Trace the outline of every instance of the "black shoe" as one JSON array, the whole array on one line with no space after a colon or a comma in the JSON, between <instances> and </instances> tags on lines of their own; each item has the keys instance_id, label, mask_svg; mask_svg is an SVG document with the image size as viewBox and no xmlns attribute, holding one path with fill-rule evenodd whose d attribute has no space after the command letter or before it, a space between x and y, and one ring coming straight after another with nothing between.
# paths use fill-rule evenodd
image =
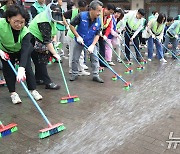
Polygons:
<instances>
[{"instance_id":1,"label":"black shoe","mask_svg":"<svg viewBox=\"0 0 180 154\"><path fill-rule=\"evenodd\" d=\"M45 87L45 89L51 89L56 90L60 89L60 86L52 82L52 83L47 84Z\"/></svg>"},{"instance_id":2,"label":"black shoe","mask_svg":"<svg viewBox=\"0 0 180 154\"><path fill-rule=\"evenodd\" d=\"M43 80L36 80L37 85L44 85L45 84Z\"/></svg>"},{"instance_id":3,"label":"black shoe","mask_svg":"<svg viewBox=\"0 0 180 154\"><path fill-rule=\"evenodd\" d=\"M94 76L93 78L93 82L94 81L101 83L105 83L104 82L99 76Z\"/></svg>"},{"instance_id":4,"label":"black shoe","mask_svg":"<svg viewBox=\"0 0 180 154\"><path fill-rule=\"evenodd\" d=\"M71 75L70 79L68 80L72 81L76 81L74 80L78 79L78 75Z\"/></svg>"}]
</instances>

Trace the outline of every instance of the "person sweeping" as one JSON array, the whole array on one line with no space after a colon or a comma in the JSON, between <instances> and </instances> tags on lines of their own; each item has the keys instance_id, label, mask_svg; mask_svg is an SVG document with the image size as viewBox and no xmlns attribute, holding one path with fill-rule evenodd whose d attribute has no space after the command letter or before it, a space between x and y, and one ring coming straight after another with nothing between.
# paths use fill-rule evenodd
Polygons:
<instances>
[{"instance_id":1,"label":"person sweeping","mask_svg":"<svg viewBox=\"0 0 180 154\"><path fill-rule=\"evenodd\" d=\"M5 17L0 19L0 55L3 67L3 71L4 77L6 81L7 86L10 93L13 104L21 103L22 102L19 96L16 92L15 87L16 79L18 82L26 80L28 88L30 91L35 100L39 100L43 98L42 97L36 90L36 83L34 75L32 69L31 64L31 60L30 55L33 49L31 44L30 41L30 34L26 26L25 27L25 23L28 17L28 13L21 7L16 5L13 5L8 8L6 12ZM15 64L15 60L19 60L19 67L17 72L17 78L8 63L7 60L10 60L13 65Z\"/></svg>"}]
</instances>

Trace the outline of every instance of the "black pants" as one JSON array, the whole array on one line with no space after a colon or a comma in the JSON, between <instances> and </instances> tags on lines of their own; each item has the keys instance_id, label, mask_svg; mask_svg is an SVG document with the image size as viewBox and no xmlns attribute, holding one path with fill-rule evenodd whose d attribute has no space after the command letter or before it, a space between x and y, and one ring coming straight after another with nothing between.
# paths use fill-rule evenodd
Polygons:
<instances>
[{"instance_id":1,"label":"black pants","mask_svg":"<svg viewBox=\"0 0 180 154\"><path fill-rule=\"evenodd\" d=\"M47 64L45 63L43 63L39 62L38 55L39 54L35 51L33 51L31 55L33 61L35 66L35 76L36 80L43 80L46 85L52 82L48 74L47 68Z\"/></svg>"},{"instance_id":2,"label":"black pants","mask_svg":"<svg viewBox=\"0 0 180 154\"><path fill-rule=\"evenodd\" d=\"M125 43L127 46L128 47L125 46L125 52L128 59L130 60L130 52L128 48L129 48L130 38L133 36L127 32L125 32ZM140 53L139 55L140 50L138 53L137 48L139 51L139 45L138 34L133 40L134 43L136 47L134 47L136 53L136 57L139 61L140 57Z\"/></svg>"},{"instance_id":3,"label":"black pants","mask_svg":"<svg viewBox=\"0 0 180 154\"><path fill-rule=\"evenodd\" d=\"M103 38L101 36L99 39L99 52L101 56L105 59L105 42ZM107 67L102 63L99 59L99 63L101 67ZM100 56L98 57L104 61Z\"/></svg>"},{"instance_id":4,"label":"black pants","mask_svg":"<svg viewBox=\"0 0 180 154\"><path fill-rule=\"evenodd\" d=\"M146 45L146 39L144 38L142 38L142 32L139 32L138 36L139 36L140 45L141 44Z\"/></svg>"},{"instance_id":5,"label":"black pants","mask_svg":"<svg viewBox=\"0 0 180 154\"><path fill-rule=\"evenodd\" d=\"M1 59L3 67L3 71L4 77L6 81L7 86L10 93L15 92L16 75L15 74L9 65L7 61L5 61L2 59ZM36 88L36 84L34 74L32 70L31 63L31 62L30 55L27 61L27 64L25 68L26 74L26 80L27 86L29 90L35 90ZM20 58L20 53L12 53L14 54L9 54L10 60L13 65L15 64L15 60L17 59L18 61Z\"/></svg>"}]
</instances>

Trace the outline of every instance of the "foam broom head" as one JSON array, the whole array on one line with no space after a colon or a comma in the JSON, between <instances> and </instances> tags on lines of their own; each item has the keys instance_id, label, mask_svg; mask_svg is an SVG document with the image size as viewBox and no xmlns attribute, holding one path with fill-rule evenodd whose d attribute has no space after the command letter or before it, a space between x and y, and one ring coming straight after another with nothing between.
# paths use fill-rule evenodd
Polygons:
<instances>
[{"instance_id":1,"label":"foam broom head","mask_svg":"<svg viewBox=\"0 0 180 154\"><path fill-rule=\"evenodd\" d=\"M130 90L128 89L133 85L129 82L126 82L124 86L125 91L126 90Z\"/></svg>"},{"instance_id":2,"label":"foam broom head","mask_svg":"<svg viewBox=\"0 0 180 154\"><path fill-rule=\"evenodd\" d=\"M143 70L145 68L141 65L137 67L137 70Z\"/></svg>"},{"instance_id":3,"label":"foam broom head","mask_svg":"<svg viewBox=\"0 0 180 154\"><path fill-rule=\"evenodd\" d=\"M132 68L129 68L123 73L128 74L133 72L133 69Z\"/></svg>"},{"instance_id":4,"label":"foam broom head","mask_svg":"<svg viewBox=\"0 0 180 154\"><path fill-rule=\"evenodd\" d=\"M57 124L49 126L50 127L40 130L39 131L39 138L42 139L53 135L59 133L59 132L64 130L65 129L66 129L64 125L62 124L64 123L57 123Z\"/></svg>"},{"instance_id":5,"label":"foam broom head","mask_svg":"<svg viewBox=\"0 0 180 154\"><path fill-rule=\"evenodd\" d=\"M127 63L128 67L129 66L133 65L133 62L129 61Z\"/></svg>"},{"instance_id":6,"label":"foam broom head","mask_svg":"<svg viewBox=\"0 0 180 154\"><path fill-rule=\"evenodd\" d=\"M60 103L64 104L69 103L76 102L80 100L80 99L77 95L73 96L70 96L70 95L66 97L62 97L60 101Z\"/></svg>"},{"instance_id":7,"label":"foam broom head","mask_svg":"<svg viewBox=\"0 0 180 154\"><path fill-rule=\"evenodd\" d=\"M112 76L112 80L115 81L120 77L123 77L119 74L118 73L119 76L116 75Z\"/></svg>"},{"instance_id":8,"label":"foam broom head","mask_svg":"<svg viewBox=\"0 0 180 154\"><path fill-rule=\"evenodd\" d=\"M0 138L4 137L13 133L14 132L16 132L18 130L17 125L18 124L12 123L8 125L4 126L0 120Z\"/></svg>"},{"instance_id":9,"label":"foam broom head","mask_svg":"<svg viewBox=\"0 0 180 154\"><path fill-rule=\"evenodd\" d=\"M147 60L143 60L139 63L142 64L147 64Z\"/></svg>"}]
</instances>

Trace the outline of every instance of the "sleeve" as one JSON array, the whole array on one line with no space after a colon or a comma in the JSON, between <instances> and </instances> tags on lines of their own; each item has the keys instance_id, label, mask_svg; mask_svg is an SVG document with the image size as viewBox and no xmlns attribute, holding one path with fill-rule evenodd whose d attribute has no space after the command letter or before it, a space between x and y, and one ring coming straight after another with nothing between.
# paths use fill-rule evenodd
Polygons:
<instances>
[{"instance_id":1,"label":"sleeve","mask_svg":"<svg viewBox=\"0 0 180 154\"><path fill-rule=\"evenodd\" d=\"M69 10L67 11L63 14L66 19L71 19L72 15L72 10Z\"/></svg>"},{"instance_id":2,"label":"sleeve","mask_svg":"<svg viewBox=\"0 0 180 154\"><path fill-rule=\"evenodd\" d=\"M32 46L31 41L30 43L31 38L31 34L29 33L27 33L22 40L21 49L20 53L21 51L20 66L20 67L24 67L25 68L27 63L27 59L30 58L30 55L33 49Z\"/></svg>"},{"instance_id":3,"label":"sleeve","mask_svg":"<svg viewBox=\"0 0 180 154\"><path fill-rule=\"evenodd\" d=\"M111 33L114 37L118 37L118 33L115 31L114 30L113 21L112 24L111 29Z\"/></svg>"},{"instance_id":4,"label":"sleeve","mask_svg":"<svg viewBox=\"0 0 180 154\"><path fill-rule=\"evenodd\" d=\"M135 32L133 35L134 39L138 34L144 27L143 24L144 26L143 20L141 20L141 23L139 27Z\"/></svg>"},{"instance_id":5,"label":"sleeve","mask_svg":"<svg viewBox=\"0 0 180 154\"><path fill-rule=\"evenodd\" d=\"M32 17L33 18L37 15L37 11L34 6L31 6L30 9Z\"/></svg>"},{"instance_id":6,"label":"sleeve","mask_svg":"<svg viewBox=\"0 0 180 154\"><path fill-rule=\"evenodd\" d=\"M175 30L178 25L178 23L173 23L167 30L168 32L174 36L176 35L175 32Z\"/></svg>"},{"instance_id":7,"label":"sleeve","mask_svg":"<svg viewBox=\"0 0 180 154\"><path fill-rule=\"evenodd\" d=\"M154 20L150 20L147 25L147 31L150 35L151 37L153 34L151 30L152 25L153 21Z\"/></svg>"},{"instance_id":8,"label":"sleeve","mask_svg":"<svg viewBox=\"0 0 180 154\"><path fill-rule=\"evenodd\" d=\"M38 27L42 35L43 39L43 43L46 44L50 43L52 39L51 36L51 27L49 23L47 22L42 22L44 23L40 23L39 22Z\"/></svg>"},{"instance_id":9,"label":"sleeve","mask_svg":"<svg viewBox=\"0 0 180 154\"><path fill-rule=\"evenodd\" d=\"M70 23L71 25L75 27L77 25L79 25L81 19L80 12Z\"/></svg>"}]
</instances>

